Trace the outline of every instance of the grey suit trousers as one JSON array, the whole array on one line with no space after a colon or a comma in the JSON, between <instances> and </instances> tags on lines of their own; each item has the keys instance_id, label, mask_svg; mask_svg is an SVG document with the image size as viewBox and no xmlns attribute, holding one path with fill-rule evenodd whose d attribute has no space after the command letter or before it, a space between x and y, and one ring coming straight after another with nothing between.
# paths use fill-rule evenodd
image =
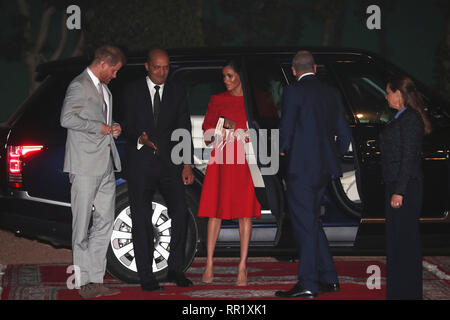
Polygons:
<instances>
[{"instance_id":1,"label":"grey suit trousers","mask_svg":"<svg viewBox=\"0 0 450 320\"><path fill-rule=\"evenodd\" d=\"M80 286L87 284L91 282L102 284L106 268L106 254L111 236L112 232L112 226L114 219L116 186L112 160L110 157L106 172L102 175L98 176L87 176L70 174L71 188L71 202L73 219L72 222L72 238L73 264L79 268L80 274ZM92 216L92 227L88 227Z\"/></svg>"}]
</instances>

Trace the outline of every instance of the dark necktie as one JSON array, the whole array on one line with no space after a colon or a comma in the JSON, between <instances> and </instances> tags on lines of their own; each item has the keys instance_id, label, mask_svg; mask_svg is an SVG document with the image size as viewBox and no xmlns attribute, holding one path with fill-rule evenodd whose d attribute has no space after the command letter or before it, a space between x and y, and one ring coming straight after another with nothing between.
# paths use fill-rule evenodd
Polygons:
<instances>
[{"instance_id":1,"label":"dark necktie","mask_svg":"<svg viewBox=\"0 0 450 320\"><path fill-rule=\"evenodd\" d=\"M160 104L161 102L159 92L160 86L156 85L154 87L156 91L154 97L153 106L153 110L155 126L156 126L160 110Z\"/></svg>"}]
</instances>

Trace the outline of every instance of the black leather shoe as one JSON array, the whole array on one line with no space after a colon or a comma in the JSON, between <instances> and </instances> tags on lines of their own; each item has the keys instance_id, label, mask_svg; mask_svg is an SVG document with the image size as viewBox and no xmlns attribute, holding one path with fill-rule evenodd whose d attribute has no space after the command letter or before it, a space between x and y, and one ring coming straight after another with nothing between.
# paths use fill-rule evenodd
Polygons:
<instances>
[{"instance_id":1,"label":"black leather shoe","mask_svg":"<svg viewBox=\"0 0 450 320\"><path fill-rule=\"evenodd\" d=\"M177 286L182 287L188 287L193 286L193 282L190 279L186 278L184 274L172 271L169 271L167 275L167 281L171 282L175 282Z\"/></svg>"},{"instance_id":2,"label":"black leather shoe","mask_svg":"<svg viewBox=\"0 0 450 320\"><path fill-rule=\"evenodd\" d=\"M282 298L303 298L312 299L317 297L317 294L311 291L304 288L298 283L293 287L293 288L288 291L279 291L275 292L275 296Z\"/></svg>"},{"instance_id":3,"label":"black leather shoe","mask_svg":"<svg viewBox=\"0 0 450 320\"><path fill-rule=\"evenodd\" d=\"M333 283L327 284L323 283L319 283L319 293L325 293L336 292L340 291L340 287L339 283Z\"/></svg>"},{"instance_id":4,"label":"black leather shoe","mask_svg":"<svg viewBox=\"0 0 450 320\"><path fill-rule=\"evenodd\" d=\"M161 285L157 282L148 282L150 283L141 284L141 289L144 291L150 292L157 291L163 291L164 289L164 287L160 286Z\"/></svg>"}]
</instances>

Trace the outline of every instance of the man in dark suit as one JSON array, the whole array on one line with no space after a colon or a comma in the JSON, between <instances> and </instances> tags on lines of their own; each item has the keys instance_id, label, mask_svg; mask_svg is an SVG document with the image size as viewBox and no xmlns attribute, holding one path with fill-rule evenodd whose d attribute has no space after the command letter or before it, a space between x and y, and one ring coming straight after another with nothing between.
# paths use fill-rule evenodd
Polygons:
<instances>
[{"instance_id":1,"label":"man in dark suit","mask_svg":"<svg viewBox=\"0 0 450 320\"><path fill-rule=\"evenodd\" d=\"M170 255L168 259L168 271L167 280L176 282L178 286L188 287L192 285L191 281L185 277L183 272L185 241L187 229L188 217L184 185L193 184L194 178L190 164L186 163L182 166L174 164L171 158L171 151L175 143L171 139L172 132L177 129L184 129L190 138L191 128L190 116L185 90L177 84L166 81L169 71L169 56L164 50L154 49L149 52L148 59L145 65L148 75L128 85L122 95L122 106L126 111L126 120L124 126L124 133L127 138L127 167L130 205L132 222L132 233L136 263L142 289L146 291L163 290L154 276L152 268L154 248L154 235L151 216L153 212L152 201L156 188L160 191L166 202L171 223Z\"/></svg>"},{"instance_id":2,"label":"man in dark suit","mask_svg":"<svg viewBox=\"0 0 450 320\"><path fill-rule=\"evenodd\" d=\"M280 125L280 154L287 157L288 162L286 182L287 186L287 199L294 231L299 251L299 267L297 284L290 291L277 291L275 296L287 298L294 297L315 298L319 292L331 292L340 290L337 276L332 257L329 251L327 239L319 220L320 202L326 187L332 177L336 178L342 175L339 156L347 151L350 141L350 134L339 94L337 90L320 81L315 75L317 66L311 53L307 51L299 51L293 59L292 70L297 82L286 87L283 93L283 102L282 117Z\"/></svg>"}]
</instances>

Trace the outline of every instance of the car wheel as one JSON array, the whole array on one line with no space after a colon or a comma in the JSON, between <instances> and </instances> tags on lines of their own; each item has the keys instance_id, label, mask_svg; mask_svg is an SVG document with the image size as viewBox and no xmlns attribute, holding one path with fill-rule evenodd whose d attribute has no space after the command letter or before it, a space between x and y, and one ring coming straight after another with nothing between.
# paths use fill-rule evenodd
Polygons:
<instances>
[{"instance_id":1,"label":"car wheel","mask_svg":"<svg viewBox=\"0 0 450 320\"><path fill-rule=\"evenodd\" d=\"M129 283L139 283L139 278L137 270L133 247L132 230L132 224L130 212L130 206L127 192L123 192L117 196L116 205L116 209L112 235L107 253L107 271L114 277L122 281ZM153 213L151 214L155 237L154 242L155 248L153 260L153 272L157 280L160 281L166 277L168 265L167 261L170 254L171 222L167 212L167 207L161 195L155 194L153 202ZM191 210L188 204L188 210L189 214L185 253L185 262L184 271L190 266L195 256L198 233L196 223Z\"/></svg>"},{"instance_id":2,"label":"car wheel","mask_svg":"<svg viewBox=\"0 0 450 320\"><path fill-rule=\"evenodd\" d=\"M363 207L361 203L356 185L356 171L351 171L353 172L348 172L348 177L344 176L343 178L339 179L333 179L330 185L331 193L336 201L338 205L343 211L344 213L353 218L361 219ZM350 195L348 186L344 189L344 178L352 181L349 185L351 185L353 190L357 195L357 201L354 200L355 196Z\"/></svg>"}]
</instances>

